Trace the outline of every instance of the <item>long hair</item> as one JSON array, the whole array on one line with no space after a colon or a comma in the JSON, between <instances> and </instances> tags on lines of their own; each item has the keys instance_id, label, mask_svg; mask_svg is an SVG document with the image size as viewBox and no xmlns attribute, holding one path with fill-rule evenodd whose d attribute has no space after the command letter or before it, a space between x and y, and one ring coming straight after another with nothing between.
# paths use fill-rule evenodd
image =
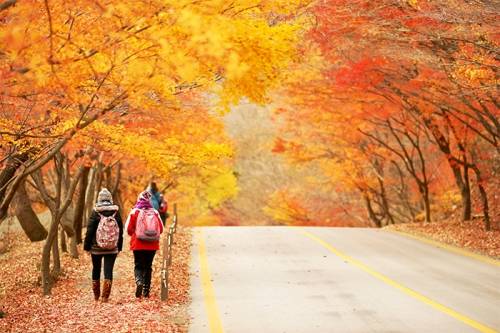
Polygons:
<instances>
[{"instance_id":1,"label":"long hair","mask_svg":"<svg viewBox=\"0 0 500 333\"><path fill-rule=\"evenodd\" d=\"M149 186L150 190L154 193L158 192L158 188L156 183L155 182L151 182Z\"/></svg>"}]
</instances>

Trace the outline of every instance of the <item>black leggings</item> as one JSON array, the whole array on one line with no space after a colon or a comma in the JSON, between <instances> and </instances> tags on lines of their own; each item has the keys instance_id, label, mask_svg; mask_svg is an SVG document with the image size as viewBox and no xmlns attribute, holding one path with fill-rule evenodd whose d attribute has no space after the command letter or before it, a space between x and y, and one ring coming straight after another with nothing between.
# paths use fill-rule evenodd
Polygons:
<instances>
[{"instance_id":1,"label":"black leggings","mask_svg":"<svg viewBox=\"0 0 500 333\"><path fill-rule=\"evenodd\" d=\"M113 270L114 264L117 254L92 254L92 262L93 266L92 273L92 280L100 280L102 259L104 258L104 278L107 279L112 280L113 276Z\"/></svg>"},{"instance_id":2,"label":"black leggings","mask_svg":"<svg viewBox=\"0 0 500 333\"><path fill-rule=\"evenodd\" d=\"M134 267L136 283L144 284L146 286L150 286L151 281L152 267L153 260L156 253L156 251L152 250L133 250L134 255L134 259L135 267Z\"/></svg>"}]
</instances>

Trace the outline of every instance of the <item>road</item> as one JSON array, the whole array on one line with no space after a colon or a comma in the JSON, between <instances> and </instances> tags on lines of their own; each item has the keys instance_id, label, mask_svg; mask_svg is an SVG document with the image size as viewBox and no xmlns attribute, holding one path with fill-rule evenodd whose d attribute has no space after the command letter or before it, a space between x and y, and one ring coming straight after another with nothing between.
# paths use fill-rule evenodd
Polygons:
<instances>
[{"instance_id":1,"label":"road","mask_svg":"<svg viewBox=\"0 0 500 333\"><path fill-rule=\"evenodd\" d=\"M354 228L229 227L195 228L192 262L191 294L192 298L190 333L218 332L249 333L380 332L389 333L428 332L500 332L500 266L498 261L483 261L428 244L418 240L383 230Z\"/></svg>"}]
</instances>

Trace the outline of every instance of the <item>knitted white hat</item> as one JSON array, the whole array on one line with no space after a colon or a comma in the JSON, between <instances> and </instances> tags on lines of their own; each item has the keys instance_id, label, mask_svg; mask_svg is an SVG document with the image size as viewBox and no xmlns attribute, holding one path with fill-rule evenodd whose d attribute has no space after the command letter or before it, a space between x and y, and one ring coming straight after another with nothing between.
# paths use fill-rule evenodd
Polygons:
<instances>
[{"instance_id":1,"label":"knitted white hat","mask_svg":"<svg viewBox=\"0 0 500 333\"><path fill-rule=\"evenodd\" d=\"M108 189L104 188L102 188L98 195L97 204L102 204L105 202L112 204L113 204L113 200L112 195Z\"/></svg>"}]
</instances>

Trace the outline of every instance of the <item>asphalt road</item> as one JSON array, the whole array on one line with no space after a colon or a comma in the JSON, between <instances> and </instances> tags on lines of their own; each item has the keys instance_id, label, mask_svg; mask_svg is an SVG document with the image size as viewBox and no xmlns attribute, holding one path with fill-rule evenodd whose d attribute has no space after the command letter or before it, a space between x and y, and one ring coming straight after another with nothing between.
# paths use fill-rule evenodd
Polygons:
<instances>
[{"instance_id":1,"label":"asphalt road","mask_svg":"<svg viewBox=\"0 0 500 333\"><path fill-rule=\"evenodd\" d=\"M217 332L251 333L378 332L391 333L426 332L500 332L500 267L498 262L485 262L394 233L373 229L339 228L237 227L196 228L191 267L191 292L192 300L190 333Z\"/></svg>"}]
</instances>

